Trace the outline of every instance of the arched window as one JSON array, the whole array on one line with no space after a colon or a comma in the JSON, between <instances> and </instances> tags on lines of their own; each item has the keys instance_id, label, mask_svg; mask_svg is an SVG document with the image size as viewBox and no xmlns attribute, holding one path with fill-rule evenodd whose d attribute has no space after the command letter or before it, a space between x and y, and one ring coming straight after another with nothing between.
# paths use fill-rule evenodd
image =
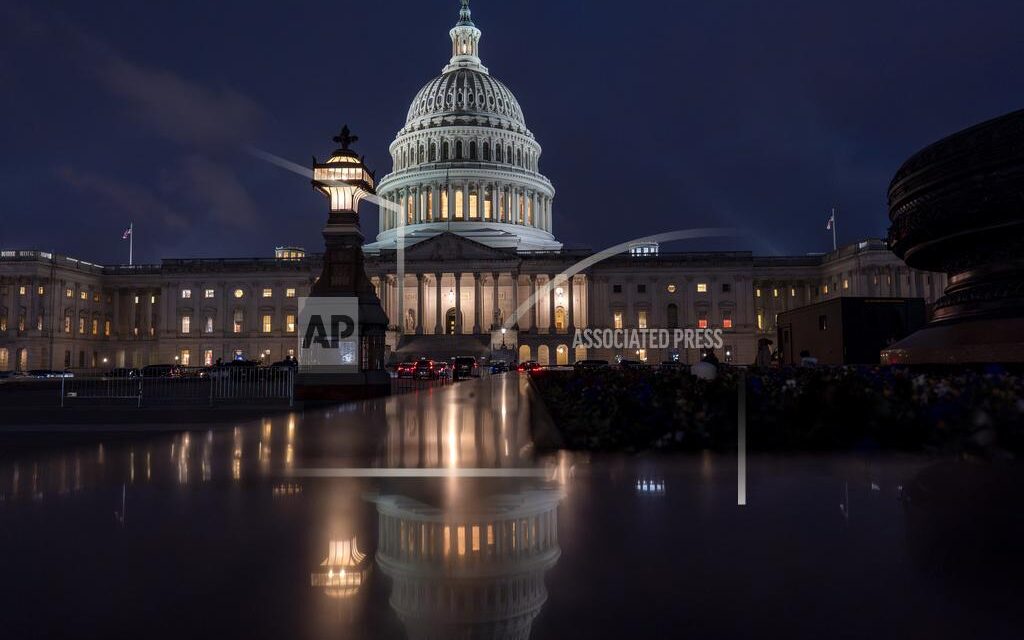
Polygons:
<instances>
[{"instance_id":1,"label":"arched window","mask_svg":"<svg viewBox=\"0 0 1024 640\"><path fill-rule=\"evenodd\" d=\"M490 145L486 140L483 144L483 160L487 161L491 161L490 152Z\"/></svg>"},{"instance_id":2,"label":"arched window","mask_svg":"<svg viewBox=\"0 0 1024 640\"><path fill-rule=\"evenodd\" d=\"M502 152L503 148L499 143L495 148L496 155L495 160L498 162L503 162L503 154Z\"/></svg>"},{"instance_id":3,"label":"arched window","mask_svg":"<svg viewBox=\"0 0 1024 640\"><path fill-rule=\"evenodd\" d=\"M508 164L512 164L513 158L514 158L512 148L511 146L507 146L506 151L506 160L505 160Z\"/></svg>"},{"instance_id":4,"label":"arched window","mask_svg":"<svg viewBox=\"0 0 1024 640\"><path fill-rule=\"evenodd\" d=\"M437 150L436 143L431 142L429 146L429 161L433 162L437 160Z\"/></svg>"},{"instance_id":5,"label":"arched window","mask_svg":"<svg viewBox=\"0 0 1024 640\"><path fill-rule=\"evenodd\" d=\"M521 149L517 149L516 154L516 165L520 167L522 167L523 166L522 161L522 151Z\"/></svg>"},{"instance_id":6,"label":"arched window","mask_svg":"<svg viewBox=\"0 0 1024 640\"><path fill-rule=\"evenodd\" d=\"M423 146L422 144L418 146L418 156L417 154L418 163L423 163L425 159L424 156L425 151Z\"/></svg>"},{"instance_id":7,"label":"arched window","mask_svg":"<svg viewBox=\"0 0 1024 640\"><path fill-rule=\"evenodd\" d=\"M448 141L444 141L442 149L442 160L448 160L450 156L450 144Z\"/></svg>"},{"instance_id":8,"label":"arched window","mask_svg":"<svg viewBox=\"0 0 1024 640\"><path fill-rule=\"evenodd\" d=\"M455 159L463 159L463 145L461 140L456 142L455 151Z\"/></svg>"},{"instance_id":9,"label":"arched window","mask_svg":"<svg viewBox=\"0 0 1024 640\"><path fill-rule=\"evenodd\" d=\"M471 141L469 145L469 156L471 160L477 160L477 145L476 141Z\"/></svg>"},{"instance_id":10,"label":"arched window","mask_svg":"<svg viewBox=\"0 0 1024 640\"><path fill-rule=\"evenodd\" d=\"M667 327L671 329L678 328L678 308L676 304L672 303L667 306Z\"/></svg>"}]
</instances>

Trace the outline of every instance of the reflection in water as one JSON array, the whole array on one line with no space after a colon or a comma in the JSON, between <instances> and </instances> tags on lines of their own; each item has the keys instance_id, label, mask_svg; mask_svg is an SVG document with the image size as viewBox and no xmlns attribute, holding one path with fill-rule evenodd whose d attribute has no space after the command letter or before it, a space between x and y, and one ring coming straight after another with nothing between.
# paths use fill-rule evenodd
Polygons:
<instances>
[{"instance_id":1,"label":"reflection in water","mask_svg":"<svg viewBox=\"0 0 1024 640\"><path fill-rule=\"evenodd\" d=\"M311 583L313 587L321 588L328 597L344 599L352 597L358 592L371 568L368 556L358 550L357 539L353 537L347 540L330 540L328 555L321 564L319 570L311 574Z\"/></svg>"}]
</instances>

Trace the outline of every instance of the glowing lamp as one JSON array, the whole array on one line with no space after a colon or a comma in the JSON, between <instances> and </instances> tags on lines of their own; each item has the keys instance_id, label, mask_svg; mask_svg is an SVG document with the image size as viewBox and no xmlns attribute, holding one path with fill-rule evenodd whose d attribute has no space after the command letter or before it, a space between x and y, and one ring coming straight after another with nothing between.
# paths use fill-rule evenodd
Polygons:
<instances>
[{"instance_id":1,"label":"glowing lamp","mask_svg":"<svg viewBox=\"0 0 1024 640\"><path fill-rule=\"evenodd\" d=\"M350 147L359 137L352 135L347 125L332 140L341 146L334 151L326 162L314 164L312 185L319 191L329 198L331 214L357 214L359 203L366 195L374 193L374 175L367 168L363 161Z\"/></svg>"}]
</instances>

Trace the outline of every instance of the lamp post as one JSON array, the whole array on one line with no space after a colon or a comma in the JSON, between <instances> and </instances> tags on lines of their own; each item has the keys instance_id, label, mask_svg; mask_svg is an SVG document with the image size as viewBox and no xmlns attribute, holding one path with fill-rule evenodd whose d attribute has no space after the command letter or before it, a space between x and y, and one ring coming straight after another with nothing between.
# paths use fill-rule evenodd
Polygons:
<instances>
[{"instance_id":1,"label":"lamp post","mask_svg":"<svg viewBox=\"0 0 1024 640\"><path fill-rule=\"evenodd\" d=\"M314 159L312 186L329 200L329 212L327 222L322 232L325 243L322 272L311 288L309 299L332 298L358 308L357 318L353 318L358 338L346 343L354 346L354 352L342 352L342 362L350 363L345 372L329 371L311 366L299 359L300 370L296 380L296 398L305 402L319 402L343 401L389 394L390 380L384 368L385 338L388 320L375 291L365 272L362 248L364 239L360 227L358 208L363 198L374 193L374 176L362 159L351 147L358 139L346 125L333 140L338 146L324 163ZM300 354L308 327L302 326L298 330Z\"/></svg>"}]
</instances>

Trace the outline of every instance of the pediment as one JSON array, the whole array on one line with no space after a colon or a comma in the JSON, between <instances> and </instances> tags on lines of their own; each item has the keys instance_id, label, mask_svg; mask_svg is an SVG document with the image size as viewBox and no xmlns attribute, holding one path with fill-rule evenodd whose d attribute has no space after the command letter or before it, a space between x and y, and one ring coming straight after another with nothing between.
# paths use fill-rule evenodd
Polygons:
<instances>
[{"instance_id":1,"label":"pediment","mask_svg":"<svg viewBox=\"0 0 1024 640\"><path fill-rule=\"evenodd\" d=\"M405 255L406 261L414 261L437 262L448 260L516 260L517 256L514 249L503 249L490 247L486 245L447 231L417 243L406 249Z\"/></svg>"}]
</instances>

